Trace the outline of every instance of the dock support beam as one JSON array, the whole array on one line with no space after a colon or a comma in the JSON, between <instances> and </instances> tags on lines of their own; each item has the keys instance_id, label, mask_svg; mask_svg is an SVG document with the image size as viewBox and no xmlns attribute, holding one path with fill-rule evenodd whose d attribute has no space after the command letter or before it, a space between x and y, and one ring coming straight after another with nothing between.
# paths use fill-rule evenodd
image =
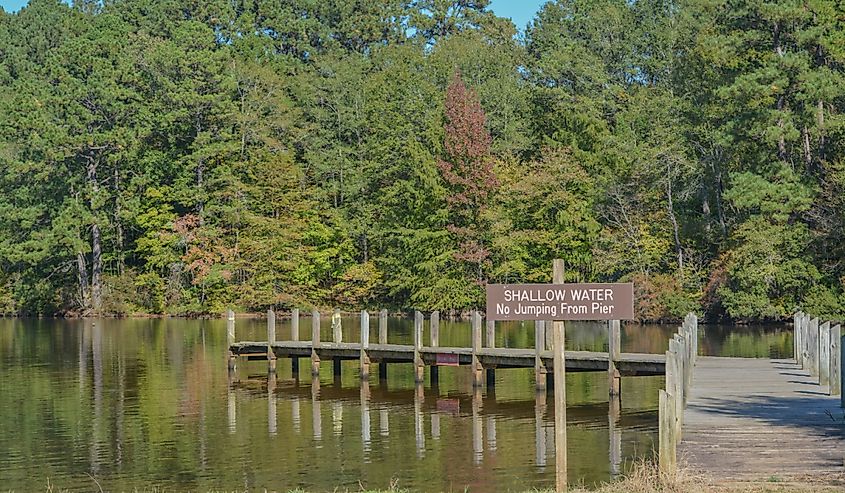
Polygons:
<instances>
[{"instance_id":1,"label":"dock support beam","mask_svg":"<svg viewBox=\"0 0 845 493\"><path fill-rule=\"evenodd\" d=\"M439 347L439 311L433 311L430 316L430 346L434 348ZM439 385L439 368L436 363L432 365L429 370L430 374L430 382L431 386L435 387Z\"/></svg>"},{"instance_id":2,"label":"dock support beam","mask_svg":"<svg viewBox=\"0 0 845 493\"><path fill-rule=\"evenodd\" d=\"M616 366L617 361L620 359L621 353L621 324L620 320L608 320L608 375L609 395L612 397L621 395L621 383L620 374Z\"/></svg>"},{"instance_id":3,"label":"dock support beam","mask_svg":"<svg viewBox=\"0 0 845 493\"><path fill-rule=\"evenodd\" d=\"M471 366L473 387L480 387L482 382L482 369L478 354L478 353L481 348L481 314L477 311L473 311L471 316L472 338L472 359Z\"/></svg>"},{"instance_id":4,"label":"dock support beam","mask_svg":"<svg viewBox=\"0 0 845 493\"><path fill-rule=\"evenodd\" d=\"M819 318L814 318L809 323L807 346L807 349L809 357L809 371L811 376L818 377L820 376L819 367Z\"/></svg>"},{"instance_id":5,"label":"dock support beam","mask_svg":"<svg viewBox=\"0 0 845 493\"><path fill-rule=\"evenodd\" d=\"M369 314L365 309L361 313L360 325L361 339L360 368L360 378L365 381L369 379L370 367L370 361L368 353L369 345Z\"/></svg>"},{"instance_id":6,"label":"dock support beam","mask_svg":"<svg viewBox=\"0 0 845 493\"><path fill-rule=\"evenodd\" d=\"M298 308L293 308L291 315L291 341L299 341L299 329L300 325L299 322L300 312Z\"/></svg>"},{"instance_id":7,"label":"dock support beam","mask_svg":"<svg viewBox=\"0 0 845 493\"><path fill-rule=\"evenodd\" d=\"M841 342L841 326L838 324L830 328L830 361L829 372L830 378L829 395L834 396L841 394L841 350L840 346Z\"/></svg>"},{"instance_id":8,"label":"dock support beam","mask_svg":"<svg viewBox=\"0 0 845 493\"><path fill-rule=\"evenodd\" d=\"M414 348L414 367L415 383L420 384L424 382L424 372L425 366L420 353L422 345L424 317L422 313L418 311L415 311L414 322L413 342Z\"/></svg>"},{"instance_id":9,"label":"dock support beam","mask_svg":"<svg viewBox=\"0 0 845 493\"><path fill-rule=\"evenodd\" d=\"M231 310L227 310L227 345L230 349L235 341L235 321L234 312ZM228 358L228 368L229 372L233 372L236 367L236 356L229 349Z\"/></svg>"},{"instance_id":10,"label":"dock support beam","mask_svg":"<svg viewBox=\"0 0 845 493\"><path fill-rule=\"evenodd\" d=\"M801 340L801 330L804 313L800 311L795 313L793 319L793 344L794 360L798 366L802 366L802 353L801 349L802 345Z\"/></svg>"},{"instance_id":11,"label":"dock support beam","mask_svg":"<svg viewBox=\"0 0 845 493\"><path fill-rule=\"evenodd\" d=\"M319 377L320 363L320 358L317 351L320 346L320 312L316 309L312 311L312 343L311 366L311 370L312 376Z\"/></svg>"},{"instance_id":12,"label":"dock support beam","mask_svg":"<svg viewBox=\"0 0 845 493\"><path fill-rule=\"evenodd\" d=\"M830 383L830 354L831 350L830 331L831 322L826 322L819 327L819 384L822 386L828 386Z\"/></svg>"},{"instance_id":13,"label":"dock support beam","mask_svg":"<svg viewBox=\"0 0 845 493\"><path fill-rule=\"evenodd\" d=\"M332 329L333 341L336 345L342 342L342 321L341 314L339 309L334 309L332 316ZM341 375L341 359L336 357L337 358L333 358L333 375L339 378Z\"/></svg>"},{"instance_id":14,"label":"dock support beam","mask_svg":"<svg viewBox=\"0 0 845 493\"><path fill-rule=\"evenodd\" d=\"M275 324L276 320L275 312L270 308L267 312L267 348L268 372L275 374L276 370L276 357L273 349L273 345L276 340L276 328Z\"/></svg>"},{"instance_id":15,"label":"dock support beam","mask_svg":"<svg viewBox=\"0 0 845 493\"><path fill-rule=\"evenodd\" d=\"M659 392L659 466L662 472L666 473L674 470L676 466L676 454L675 421L675 403L672 394L662 389Z\"/></svg>"},{"instance_id":16,"label":"dock support beam","mask_svg":"<svg viewBox=\"0 0 845 493\"><path fill-rule=\"evenodd\" d=\"M534 322L535 332L535 390L545 392L546 388L546 380L547 370L543 362L541 355L545 348L545 321L539 320Z\"/></svg>"}]
</instances>

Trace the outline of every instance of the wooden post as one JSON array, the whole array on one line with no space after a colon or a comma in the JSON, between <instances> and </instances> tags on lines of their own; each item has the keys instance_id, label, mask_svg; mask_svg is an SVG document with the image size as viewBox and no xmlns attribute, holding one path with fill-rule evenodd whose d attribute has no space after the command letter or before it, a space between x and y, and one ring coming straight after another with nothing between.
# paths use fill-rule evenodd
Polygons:
<instances>
[{"instance_id":1,"label":"wooden post","mask_svg":"<svg viewBox=\"0 0 845 493\"><path fill-rule=\"evenodd\" d=\"M472 361L471 366L473 387L477 387L481 385L482 378L481 377L482 369L478 355L478 353L481 347L481 316L478 311L473 311L471 316L472 338Z\"/></svg>"},{"instance_id":2,"label":"wooden post","mask_svg":"<svg viewBox=\"0 0 845 493\"><path fill-rule=\"evenodd\" d=\"M332 326L333 342L337 344L342 342L342 321L341 314L339 309L334 309L332 316Z\"/></svg>"},{"instance_id":3,"label":"wooden post","mask_svg":"<svg viewBox=\"0 0 845 493\"><path fill-rule=\"evenodd\" d=\"M386 309L382 309L379 314L379 333L378 338L379 344L384 345L388 344L388 313Z\"/></svg>"},{"instance_id":4,"label":"wooden post","mask_svg":"<svg viewBox=\"0 0 845 493\"><path fill-rule=\"evenodd\" d=\"M369 379L370 361L368 354L369 342L369 313L365 310L361 311L360 328L361 345L360 360L360 373L361 379L365 381Z\"/></svg>"},{"instance_id":5,"label":"wooden post","mask_svg":"<svg viewBox=\"0 0 845 493\"><path fill-rule=\"evenodd\" d=\"M535 465L544 469L547 464L546 459L547 452L546 437L546 429L544 423L544 415L546 408L546 392L537 392L535 396Z\"/></svg>"},{"instance_id":6,"label":"wooden post","mask_svg":"<svg viewBox=\"0 0 845 493\"><path fill-rule=\"evenodd\" d=\"M413 340L414 346L415 383L419 384L424 382L424 363L421 357L420 350L423 346L422 340L423 338L423 331L424 317L422 313L415 310Z\"/></svg>"},{"instance_id":7,"label":"wooden post","mask_svg":"<svg viewBox=\"0 0 845 493\"><path fill-rule=\"evenodd\" d=\"M273 349L273 345L276 341L276 329L275 325L276 319L275 312L270 308L267 313L267 348L268 370L271 374L276 372L276 357Z\"/></svg>"},{"instance_id":8,"label":"wooden post","mask_svg":"<svg viewBox=\"0 0 845 493\"><path fill-rule=\"evenodd\" d=\"M841 350L840 346L841 342L841 326L838 324L831 327L829 336L830 342L830 363L829 372L830 380L829 395L833 396L841 394Z\"/></svg>"},{"instance_id":9,"label":"wooden post","mask_svg":"<svg viewBox=\"0 0 845 493\"><path fill-rule=\"evenodd\" d=\"M819 384L822 386L826 386L830 384L830 351L831 347L830 340L830 322L826 322L819 327Z\"/></svg>"},{"instance_id":10,"label":"wooden post","mask_svg":"<svg viewBox=\"0 0 845 493\"><path fill-rule=\"evenodd\" d=\"M430 343L431 347L439 347L439 328L440 316L439 311L433 311L430 316Z\"/></svg>"},{"instance_id":11,"label":"wooden post","mask_svg":"<svg viewBox=\"0 0 845 493\"><path fill-rule=\"evenodd\" d=\"M550 351L554 350L554 339L553 320L545 320L545 341L546 349ZM553 375L553 373L550 374Z\"/></svg>"},{"instance_id":12,"label":"wooden post","mask_svg":"<svg viewBox=\"0 0 845 493\"><path fill-rule=\"evenodd\" d=\"M379 313L378 342L381 345L386 345L388 342L388 313L386 309L382 309ZM387 367L387 362L383 360L379 362L379 381L386 381L388 376Z\"/></svg>"},{"instance_id":13,"label":"wooden post","mask_svg":"<svg viewBox=\"0 0 845 493\"><path fill-rule=\"evenodd\" d=\"M567 453L566 446L567 442L566 417L565 347L565 329L564 320L553 321L554 341L554 397L555 421L556 485L556 492L561 493L567 491ZM564 264L562 259L555 259L553 263L553 284L564 284Z\"/></svg>"},{"instance_id":14,"label":"wooden post","mask_svg":"<svg viewBox=\"0 0 845 493\"><path fill-rule=\"evenodd\" d=\"M845 360L845 335L841 335L840 342L839 348L840 352L839 364L840 374L839 382L840 380L840 387L845 379ZM845 392L840 391L840 407L845 409Z\"/></svg>"},{"instance_id":15,"label":"wooden post","mask_svg":"<svg viewBox=\"0 0 845 493\"><path fill-rule=\"evenodd\" d=\"M486 348L495 348L495 321L491 320L487 320L486 325ZM485 378L488 389L495 389L495 369L488 367L486 370Z\"/></svg>"},{"instance_id":16,"label":"wooden post","mask_svg":"<svg viewBox=\"0 0 845 493\"><path fill-rule=\"evenodd\" d=\"M431 347L435 348L439 347L439 311L433 311L430 316L430 343ZM430 382L432 386L437 386L439 383L439 368L436 363L429 368L430 376ZM432 427L434 422L432 421Z\"/></svg>"},{"instance_id":17,"label":"wooden post","mask_svg":"<svg viewBox=\"0 0 845 493\"><path fill-rule=\"evenodd\" d=\"M793 337L794 359L797 365L801 366L802 362L801 353L802 355L801 346L801 326L803 319L803 312L799 311L794 314L793 319Z\"/></svg>"},{"instance_id":18,"label":"wooden post","mask_svg":"<svg viewBox=\"0 0 845 493\"><path fill-rule=\"evenodd\" d=\"M298 308L293 308L291 314L291 341L299 341L299 321L300 312ZM298 379L299 373L299 358L296 356L291 356L291 362L292 376L296 379Z\"/></svg>"},{"instance_id":19,"label":"wooden post","mask_svg":"<svg viewBox=\"0 0 845 493\"><path fill-rule=\"evenodd\" d=\"M660 389L659 394L659 466L662 472L667 473L675 470L676 464L676 440L674 435L675 425L675 405L673 397L668 391ZM667 353L667 363L669 356Z\"/></svg>"},{"instance_id":20,"label":"wooden post","mask_svg":"<svg viewBox=\"0 0 845 493\"><path fill-rule=\"evenodd\" d=\"M809 322L808 350L810 364L809 371L812 377L819 377L819 319L815 318Z\"/></svg>"},{"instance_id":21,"label":"wooden post","mask_svg":"<svg viewBox=\"0 0 845 493\"><path fill-rule=\"evenodd\" d=\"M810 315L805 313L802 318L800 327L801 335L801 361L802 363L801 368L808 371L810 365L808 347L809 349L809 331Z\"/></svg>"},{"instance_id":22,"label":"wooden post","mask_svg":"<svg viewBox=\"0 0 845 493\"><path fill-rule=\"evenodd\" d=\"M681 426L678 417L682 411L680 408L681 399L680 398L682 386L682 377L680 363L678 357L678 344L676 339L669 340L670 348L666 355L666 388L673 398L671 401L674 407L672 414L674 417L674 427L672 436L679 440L679 433Z\"/></svg>"},{"instance_id":23,"label":"wooden post","mask_svg":"<svg viewBox=\"0 0 845 493\"><path fill-rule=\"evenodd\" d=\"M545 321L539 320L534 322L535 330L535 390L545 392L546 388L546 379L547 369L546 369L542 359L542 353L545 349Z\"/></svg>"},{"instance_id":24,"label":"wooden post","mask_svg":"<svg viewBox=\"0 0 845 493\"><path fill-rule=\"evenodd\" d=\"M621 353L621 324L620 320L608 320L608 374L609 396L619 396L621 388L620 374L616 366L616 362L620 359Z\"/></svg>"},{"instance_id":25,"label":"wooden post","mask_svg":"<svg viewBox=\"0 0 845 493\"><path fill-rule=\"evenodd\" d=\"M231 348L235 341L235 321L234 312L230 308L227 312L227 334L228 356L228 369L230 372L235 370L236 364L236 357L232 351Z\"/></svg>"},{"instance_id":26,"label":"wooden post","mask_svg":"<svg viewBox=\"0 0 845 493\"><path fill-rule=\"evenodd\" d=\"M320 359L317 351L320 347L320 312L316 309L312 311L312 352L311 356L312 370L312 376L319 377Z\"/></svg>"},{"instance_id":27,"label":"wooden post","mask_svg":"<svg viewBox=\"0 0 845 493\"><path fill-rule=\"evenodd\" d=\"M298 308L293 308L291 315L291 341L299 341L299 316L300 316Z\"/></svg>"},{"instance_id":28,"label":"wooden post","mask_svg":"<svg viewBox=\"0 0 845 493\"><path fill-rule=\"evenodd\" d=\"M332 339L335 344L340 344L342 341L342 320L340 310L336 308L333 312L331 321L332 331ZM333 359L333 375L337 378L341 377L341 360L338 356Z\"/></svg>"}]
</instances>

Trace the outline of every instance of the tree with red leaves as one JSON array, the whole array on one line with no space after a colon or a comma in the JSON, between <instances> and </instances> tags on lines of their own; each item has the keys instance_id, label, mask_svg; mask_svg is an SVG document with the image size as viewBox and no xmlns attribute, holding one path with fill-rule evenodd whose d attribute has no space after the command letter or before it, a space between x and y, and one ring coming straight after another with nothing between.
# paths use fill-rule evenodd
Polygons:
<instances>
[{"instance_id":1,"label":"tree with red leaves","mask_svg":"<svg viewBox=\"0 0 845 493\"><path fill-rule=\"evenodd\" d=\"M457 69L446 91L445 110L445 159L438 159L438 167L449 191L447 202L450 221L447 228L459 245L454 258L470 267L467 273L480 285L485 282L484 267L489 261L490 249L485 245L484 236L483 213L489 202L492 193L499 184L493 169L493 160L490 153L491 137L486 127L486 117L476 93L463 82Z\"/></svg>"}]
</instances>

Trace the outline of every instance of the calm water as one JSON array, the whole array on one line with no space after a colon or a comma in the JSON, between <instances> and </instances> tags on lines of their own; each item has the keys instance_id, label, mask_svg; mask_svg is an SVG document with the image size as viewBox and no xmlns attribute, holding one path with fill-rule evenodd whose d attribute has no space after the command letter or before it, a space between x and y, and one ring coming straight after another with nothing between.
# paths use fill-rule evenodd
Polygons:
<instances>
[{"instance_id":1,"label":"calm water","mask_svg":"<svg viewBox=\"0 0 845 493\"><path fill-rule=\"evenodd\" d=\"M5 491L44 491L48 483L72 491L98 490L94 477L106 492L158 487L169 491L225 489L284 490L299 487L314 490L402 487L420 491L504 491L551 487L554 480L553 397L534 394L532 369L498 370L495 391L473 391L468 368L441 368L439 388L415 388L411 365L390 365L388 381L359 386L356 362L344 362L342 378L334 379L330 363L323 364L321 378L312 381L302 360L303 380L292 379L289 360L279 360L277 378L268 379L265 362L242 362L231 380L226 369L225 321L169 320L0 320L0 487ZM657 391L663 384L663 377L623 377L621 409L609 409L605 373L567 374L569 479L591 485L624 472L634 459L651 456L656 438ZM791 356L791 330L783 327L734 327L702 326L701 353L709 355L777 357ZM626 352L664 352L674 326L623 326L622 349ZM602 324L567 324L567 349L606 350L606 334ZM497 329L497 347L533 347L533 324L509 323ZM441 345L470 345L470 331L467 323L441 323ZM266 335L264 320L237 320L237 340L262 340ZM411 321L391 319L390 343L410 343ZM355 320L344 323L344 340L359 340ZM289 334L289 322L278 321L278 340ZM310 319L302 318L302 339L309 338ZM322 338L329 339L330 327L325 321Z\"/></svg>"}]
</instances>

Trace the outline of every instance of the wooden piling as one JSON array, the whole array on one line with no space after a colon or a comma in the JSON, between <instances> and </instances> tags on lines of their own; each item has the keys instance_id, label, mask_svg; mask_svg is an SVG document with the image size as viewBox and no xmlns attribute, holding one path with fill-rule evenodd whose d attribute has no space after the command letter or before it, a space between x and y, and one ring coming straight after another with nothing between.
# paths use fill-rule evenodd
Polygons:
<instances>
[{"instance_id":1,"label":"wooden piling","mask_svg":"<svg viewBox=\"0 0 845 493\"><path fill-rule=\"evenodd\" d=\"M339 309L334 309L332 316L332 325L333 343L341 343L343 339L342 334L342 319L341 314Z\"/></svg>"},{"instance_id":2,"label":"wooden piling","mask_svg":"<svg viewBox=\"0 0 845 493\"><path fill-rule=\"evenodd\" d=\"M366 310L362 310L360 318L360 335L361 341L360 364L360 378L365 381L369 379L370 365L370 359L368 354L369 344L369 314Z\"/></svg>"},{"instance_id":3,"label":"wooden piling","mask_svg":"<svg viewBox=\"0 0 845 493\"><path fill-rule=\"evenodd\" d=\"M299 341L299 316L300 316L298 308L293 308L291 315L291 341Z\"/></svg>"},{"instance_id":4,"label":"wooden piling","mask_svg":"<svg viewBox=\"0 0 845 493\"><path fill-rule=\"evenodd\" d=\"M554 369L553 367L555 386L554 390L555 426L555 442L556 464L555 475L556 492L561 493L567 491L567 454L566 445L567 441L566 416L565 346L565 326L563 320L557 320L553 322L554 340ZM564 264L562 259L555 259L553 263L553 284L564 284Z\"/></svg>"},{"instance_id":5,"label":"wooden piling","mask_svg":"<svg viewBox=\"0 0 845 493\"><path fill-rule=\"evenodd\" d=\"M829 341L830 339L830 359L829 374L830 378L829 395L833 396L841 394L841 350L840 346L841 342L841 326L838 324L830 328Z\"/></svg>"},{"instance_id":6,"label":"wooden piling","mask_svg":"<svg viewBox=\"0 0 845 493\"><path fill-rule=\"evenodd\" d=\"M378 338L378 342L381 346L387 344L388 338L388 313L386 309L382 309L379 313ZM388 377L387 364L384 360L379 362L378 368L380 381L386 381Z\"/></svg>"},{"instance_id":7,"label":"wooden piling","mask_svg":"<svg viewBox=\"0 0 845 493\"><path fill-rule=\"evenodd\" d=\"M433 311L430 316L430 347L439 347L439 339L440 317L439 311Z\"/></svg>"},{"instance_id":8,"label":"wooden piling","mask_svg":"<svg viewBox=\"0 0 845 493\"><path fill-rule=\"evenodd\" d=\"M830 353L831 349L830 336L830 322L824 322L819 329L819 382L820 386L826 386L830 384Z\"/></svg>"},{"instance_id":9,"label":"wooden piling","mask_svg":"<svg viewBox=\"0 0 845 493\"><path fill-rule=\"evenodd\" d=\"M473 311L471 316L472 338L472 360L471 364L472 378L472 383L474 387L480 386L482 382L482 369L478 354L478 353L481 348L481 314L477 311Z\"/></svg>"},{"instance_id":10,"label":"wooden piling","mask_svg":"<svg viewBox=\"0 0 845 493\"><path fill-rule=\"evenodd\" d=\"M802 363L802 353L801 349L802 345L801 336L802 338L801 327L803 320L803 312L799 311L794 315L793 330L793 347L795 363L800 367Z\"/></svg>"},{"instance_id":11,"label":"wooden piling","mask_svg":"<svg viewBox=\"0 0 845 493\"><path fill-rule=\"evenodd\" d=\"M808 353L810 365L809 366L809 371L812 376L819 377L819 319L815 318L809 322L808 339Z\"/></svg>"},{"instance_id":12,"label":"wooden piling","mask_svg":"<svg viewBox=\"0 0 845 493\"><path fill-rule=\"evenodd\" d=\"M439 311L433 311L430 316L430 346L435 348L439 346ZM436 363L429 368L430 384L436 387L439 383L439 368Z\"/></svg>"},{"instance_id":13,"label":"wooden piling","mask_svg":"<svg viewBox=\"0 0 845 493\"><path fill-rule=\"evenodd\" d=\"M547 370L542 359L542 353L545 349L545 321L539 320L534 322L535 330L535 387L537 391L546 391L546 378Z\"/></svg>"},{"instance_id":14,"label":"wooden piling","mask_svg":"<svg viewBox=\"0 0 845 493\"><path fill-rule=\"evenodd\" d=\"M276 357L272 346L276 341L276 318L275 313L271 308L267 312L267 348L268 370L271 374L276 372Z\"/></svg>"},{"instance_id":15,"label":"wooden piling","mask_svg":"<svg viewBox=\"0 0 845 493\"><path fill-rule=\"evenodd\" d=\"M415 383L419 384L424 382L424 372L425 366L420 354L420 350L423 346L423 333L424 317L422 313L415 310L413 340L414 348L414 365Z\"/></svg>"},{"instance_id":16,"label":"wooden piling","mask_svg":"<svg viewBox=\"0 0 845 493\"><path fill-rule=\"evenodd\" d=\"M379 331L378 340L380 345L384 345L388 343L388 313L386 309L382 309L379 314Z\"/></svg>"},{"instance_id":17,"label":"wooden piling","mask_svg":"<svg viewBox=\"0 0 845 493\"><path fill-rule=\"evenodd\" d=\"M616 362L620 359L621 355L621 324L620 320L608 320L608 383L610 396L618 396L621 391L621 381L620 374L616 366Z\"/></svg>"},{"instance_id":18,"label":"wooden piling","mask_svg":"<svg viewBox=\"0 0 845 493\"><path fill-rule=\"evenodd\" d=\"M335 344L341 343L343 339L342 334L342 319L340 310L336 308L333 312L331 321L332 333L332 339ZM342 360L336 357L332 359L333 374L336 378L341 376Z\"/></svg>"},{"instance_id":19,"label":"wooden piling","mask_svg":"<svg viewBox=\"0 0 845 493\"><path fill-rule=\"evenodd\" d=\"M812 341L811 328L813 319L809 316L805 318L804 325L804 333L802 338L803 350L803 363L804 361L803 369L807 371L812 375L812 356L811 349Z\"/></svg>"},{"instance_id":20,"label":"wooden piling","mask_svg":"<svg viewBox=\"0 0 845 493\"><path fill-rule=\"evenodd\" d=\"M231 348L235 341L235 321L234 312L230 308L227 312L227 344L228 348ZM231 372L235 370L236 366L236 356L229 350L228 355L228 370Z\"/></svg>"},{"instance_id":21,"label":"wooden piling","mask_svg":"<svg viewBox=\"0 0 845 493\"><path fill-rule=\"evenodd\" d=\"M319 376L320 362L320 358L317 351L320 347L320 312L316 309L312 311L312 345L311 364L312 376Z\"/></svg>"},{"instance_id":22,"label":"wooden piling","mask_svg":"<svg viewBox=\"0 0 845 493\"><path fill-rule=\"evenodd\" d=\"M658 442L659 464L660 470L664 473L668 473L674 471L676 466L676 439L674 435L675 425L675 403L672 394L662 389L659 392L659 438Z\"/></svg>"}]
</instances>

